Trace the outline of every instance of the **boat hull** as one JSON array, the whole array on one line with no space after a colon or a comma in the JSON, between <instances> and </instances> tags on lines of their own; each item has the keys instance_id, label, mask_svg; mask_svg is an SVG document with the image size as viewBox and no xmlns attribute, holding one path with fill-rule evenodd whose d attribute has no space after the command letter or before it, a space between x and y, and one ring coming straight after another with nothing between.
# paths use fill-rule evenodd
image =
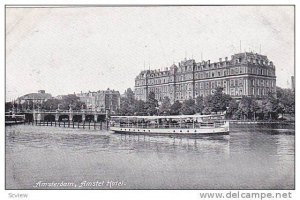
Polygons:
<instances>
[{"instance_id":1,"label":"boat hull","mask_svg":"<svg viewBox=\"0 0 300 200\"><path fill-rule=\"evenodd\" d=\"M142 128L122 127L110 127L110 131L114 132L115 133L119 133L138 134L168 134L166 135L174 134L178 134L191 135L189 134L196 135L215 134L228 135L229 133L229 126L228 121L224 126L216 127L210 127L189 129L185 128Z\"/></svg>"}]
</instances>

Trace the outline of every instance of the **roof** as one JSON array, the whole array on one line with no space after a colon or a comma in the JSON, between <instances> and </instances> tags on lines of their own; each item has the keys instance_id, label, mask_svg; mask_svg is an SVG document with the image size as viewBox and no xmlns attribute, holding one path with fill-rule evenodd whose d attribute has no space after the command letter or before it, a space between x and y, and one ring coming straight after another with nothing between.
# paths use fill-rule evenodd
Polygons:
<instances>
[{"instance_id":1,"label":"roof","mask_svg":"<svg viewBox=\"0 0 300 200\"><path fill-rule=\"evenodd\" d=\"M27 99L34 100L39 100L48 99L52 98L52 95L48 93L31 93L27 94L18 98L21 100L25 100Z\"/></svg>"}]
</instances>

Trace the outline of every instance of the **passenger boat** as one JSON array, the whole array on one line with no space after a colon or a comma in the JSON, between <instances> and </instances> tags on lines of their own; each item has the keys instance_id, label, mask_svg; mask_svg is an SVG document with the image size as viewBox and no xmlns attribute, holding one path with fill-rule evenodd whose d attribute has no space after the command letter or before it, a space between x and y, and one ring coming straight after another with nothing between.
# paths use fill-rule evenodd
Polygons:
<instances>
[{"instance_id":1,"label":"passenger boat","mask_svg":"<svg viewBox=\"0 0 300 200\"><path fill-rule=\"evenodd\" d=\"M111 116L110 121L110 126L109 130L115 133L120 133L143 134L191 134L195 135L208 134L220 134L229 135L229 122L225 120L224 115L181 115L179 116Z\"/></svg>"}]
</instances>

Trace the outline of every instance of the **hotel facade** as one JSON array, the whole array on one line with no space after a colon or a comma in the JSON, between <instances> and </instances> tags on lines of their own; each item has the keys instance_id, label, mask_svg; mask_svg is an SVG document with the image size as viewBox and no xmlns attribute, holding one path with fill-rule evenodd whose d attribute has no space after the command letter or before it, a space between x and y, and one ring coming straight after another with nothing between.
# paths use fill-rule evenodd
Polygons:
<instances>
[{"instance_id":1,"label":"hotel facade","mask_svg":"<svg viewBox=\"0 0 300 200\"><path fill-rule=\"evenodd\" d=\"M223 61L220 57L218 62L211 63L210 60L196 63L194 59L185 60L162 71L160 70L144 70L135 78L135 96L137 100L142 100L146 101L150 92L153 91L157 100L160 101L167 96L173 102L177 100L182 101L192 98L194 99L198 96L206 96L212 94L217 87L222 87L224 92L234 98L240 99L243 96L253 96L259 98L266 96L270 92L276 92L276 83L275 66L272 61L268 60L267 56L250 52L245 52L232 55L230 60L226 57Z\"/></svg>"}]
</instances>

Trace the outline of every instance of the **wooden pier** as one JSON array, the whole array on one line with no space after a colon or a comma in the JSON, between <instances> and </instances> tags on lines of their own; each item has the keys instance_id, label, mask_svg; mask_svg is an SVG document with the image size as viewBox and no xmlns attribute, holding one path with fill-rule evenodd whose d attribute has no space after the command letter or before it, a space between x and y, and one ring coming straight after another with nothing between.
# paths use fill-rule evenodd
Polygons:
<instances>
[{"instance_id":1,"label":"wooden pier","mask_svg":"<svg viewBox=\"0 0 300 200\"><path fill-rule=\"evenodd\" d=\"M73 129L77 128L91 130L107 130L108 128L108 124L106 121L96 122L87 121L83 122L65 121L36 121L35 122L31 122L27 123L30 124L38 126L50 126L66 128L73 128Z\"/></svg>"}]
</instances>

